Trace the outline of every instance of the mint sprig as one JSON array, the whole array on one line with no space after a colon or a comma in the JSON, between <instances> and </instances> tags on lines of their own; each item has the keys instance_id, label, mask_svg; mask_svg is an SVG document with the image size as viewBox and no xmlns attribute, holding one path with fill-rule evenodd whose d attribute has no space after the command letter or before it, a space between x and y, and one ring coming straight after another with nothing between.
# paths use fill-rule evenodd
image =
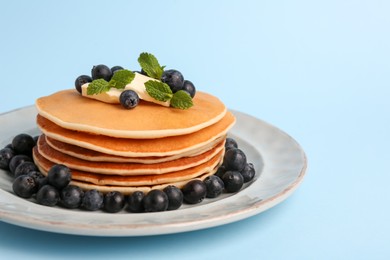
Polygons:
<instances>
[{"instance_id":1,"label":"mint sprig","mask_svg":"<svg viewBox=\"0 0 390 260\"><path fill-rule=\"evenodd\" d=\"M88 86L87 91L87 95L91 95L98 94L105 92L107 92L110 88L109 84L106 80L102 79L95 79L97 80L93 80Z\"/></svg>"},{"instance_id":2,"label":"mint sprig","mask_svg":"<svg viewBox=\"0 0 390 260\"><path fill-rule=\"evenodd\" d=\"M193 101L189 93L183 90L180 90L175 93L174 93L172 98L170 101L170 105L175 108L184 109L182 110L187 109L193 106Z\"/></svg>"},{"instance_id":3,"label":"mint sprig","mask_svg":"<svg viewBox=\"0 0 390 260\"><path fill-rule=\"evenodd\" d=\"M119 70L114 73L110 81L109 82L110 87L120 89L124 89L126 85L132 82L132 81L135 77L135 73L129 70L123 69L124 70Z\"/></svg>"},{"instance_id":4,"label":"mint sprig","mask_svg":"<svg viewBox=\"0 0 390 260\"><path fill-rule=\"evenodd\" d=\"M142 52L144 53L141 53L138 59L138 61L141 67L146 73L149 77L160 80L162 75L164 71L165 66L160 66L160 65L156 57L152 54L146 52Z\"/></svg>"},{"instance_id":5,"label":"mint sprig","mask_svg":"<svg viewBox=\"0 0 390 260\"><path fill-rule=\"evenodd\" d=\"M125 70L120 70L116 71L109 82L103 79L97 79L92 81L89 85L87 89L87 95L91 95L98 94L109 91L111 87L112 88L120 89L124 89L126 85L132 82L132 81L135 77L135 73L132 72L124 69Z\"/></svg>"},{"instance_id":6,"label":"mint sprig","mask_svg":"<svg viewBox=\"0 0 390 260\"><path fill-rule=\"evenodd\" d=\"M150 80L144 83L147 93L153 98L159 101L165 102L171 99L173 95L173 94L169 86L165 83L158 81L152 80Z\"/></svg>"}]
</instances>

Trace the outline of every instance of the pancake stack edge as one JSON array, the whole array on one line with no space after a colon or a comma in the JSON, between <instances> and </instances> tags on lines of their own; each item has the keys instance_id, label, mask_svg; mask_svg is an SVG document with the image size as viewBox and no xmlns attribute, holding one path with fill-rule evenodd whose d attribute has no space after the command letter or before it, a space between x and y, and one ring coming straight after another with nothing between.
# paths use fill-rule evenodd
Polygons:
<instances>
[{"instance_id":1,"label":"pancake stack edge","mask_svg":"<svg viewBox=\"0 0 390 260\"><path fill-rule=\"evenodd\" d=\"M158 130L164 126L163 120L159 120L157 130L146 130L145 138L140 138L140 130L137 129L137 138L109 136L105 130L100 134L96 132L96 126L94 131L87 131L90 125L84 123L83 127L77 127L80 123L80 119L89 115L84 111L78 111L72 105L73 111L67 111L68 102L83 105L90 99L74 97L67 92L65 102L56 105L63 106L63 118L57 111L51 103L57 102L53 96L43 97L37 101L38 114L37 119L37 124L42 133L33 152L34 161L45 176L53 164L64 164L72 170L72 183L84 189L96 189L104 193L111 191L119 191L125 194L130 194L135 191L147 192L153 189L162 189L169 185L174 185L180 188L192 179L203 179L215 173L222 162L225 150L224 145L228 130L233 126L236 118L221 105L210 104L210 107L218 109L217 113L210 111L210 117L205 116L182 131L171 131L176 134L158 137ZM179 119L184 121L186 117L180 115L186 112L171 108L159 107L155 105L151 110L141 111L153 113L155 109L160 109L167 113L174 113L179 114ZM117 106L96 101L92 101L94 106L99 106L98 109L111 110L115 113ZM200 98L199 104L207 104L215 101L207 95L199 94ZM128 120L127 119L104 118L101 128L109 129L110 125L109 120ZM126 111L130 121L133 113L138 113L137 109ZM69 120L69 113L79 113L74 115L77 124ZM195 105L192 112L196 117L197 101L195 97ZM58 125L66 118L67 124ZM204 109L198 113L205 113ZM76 125L76 127L69 127L69 125ZM152 124L147 121L148 127ZM171 122L165 123L172 126ZM145 114L146 119L149 114ZM189 122L193 118L188 118ZM127 132L131 133L132 129Z\"/></svg>"}]
</instances>

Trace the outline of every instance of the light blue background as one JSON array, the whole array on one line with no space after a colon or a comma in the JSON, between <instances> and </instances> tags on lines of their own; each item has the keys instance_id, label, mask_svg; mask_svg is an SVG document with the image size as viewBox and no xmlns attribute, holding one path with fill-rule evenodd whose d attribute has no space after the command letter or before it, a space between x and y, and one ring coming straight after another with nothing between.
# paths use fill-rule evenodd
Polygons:
<instances>
[{"instance_id":1,"label":"light blue background","mask_svg":"<svg viewBox=\"0 0 390 260\"><path fill-rule=\"evenodd\" d=\"M390 259L390 176L389 102L390 94L390 2L385 0L349 1L84 1L8 1L0 0L0 113L32 104L36 98L66 88L72 88L75 77L81 74L88 74L92 65L101 63L138 69L136 59L141 51L147 51L156 55L163 65L178 69L200 89L217 95L231 108L256 116L284 130L296 139L306 151L309 162L308 173L299 189L283 203L261 214L239 222L206 230L171 235L131 238L102 238L62 235L31 230L0 222L0 252L3 259L51 259L56 258L117 259L152 259L247 259L251 256L255 259Z\"/></svg>"}]
</instances>

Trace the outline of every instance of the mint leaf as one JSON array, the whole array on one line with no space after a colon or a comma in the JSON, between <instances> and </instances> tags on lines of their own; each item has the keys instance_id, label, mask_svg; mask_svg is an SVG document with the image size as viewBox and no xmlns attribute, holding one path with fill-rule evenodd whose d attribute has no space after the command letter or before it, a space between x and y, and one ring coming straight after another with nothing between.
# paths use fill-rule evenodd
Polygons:
<instances>
[{"instance_id":1,"label":"mint leaf","mask_svg":"<svg viewBox=\"0 0 390 260\"><path fill-rule=\"evenodd\" d=\"M138 59L138 61L142 69L146 72L149 77L160 80L164 70L165 66L160 66L159 62L158 61L154 55L149 53L144 52L142 53L141 53Z\"/></svg>"},{"instance_id":2,"label":"mint leaf","mask_svg":"<svg viewBox=\"0 0 390 260\"><path fill-rule=\"evenodd\" d=\"M109 82L109 87L120 89L124 89L127 84L131 83L135 76L135 73L131 72L133 71L122 69L124 70L119 70L114 73L110 81Z\"/></svg>"},{"instance_id":3,"label":"mint leaf","mask_svg":"<svg viewBox=\"0 0 390 260\"><path fill-rule=\"evenodd\" d=\"M170 102L170 105L175 108L184 109L182 110L187 109L193 106L193 101L189 93L183 90L180 90L175 93L174 93L172 98Z\"/></svg>"},{"instance_id":4,"label":"mint leaf","mask_svg":"<svg viewBox=\"0 0 390 260\"><path fill-rule=\"evenodd\" d=\"M90 95L99 94L103 92L107 92L110 88L109 84L106 80L102 79L95 79L97 80L93 80L88 86L87 91L87 95Z\"/></svg>"},{"instance_id":5,"label":"mint leaf","mask_svg":"<svg viewBox=\"0 0 390 260\"><path fill-rule=\"evenodd\" d=\"M172 92L169 86L165 83L159 81L151 80L150 80L144 83L147 92L150 96L159 101L165 102L166 101L170 100L172 97Z\"/></svg>"}]
</instances>

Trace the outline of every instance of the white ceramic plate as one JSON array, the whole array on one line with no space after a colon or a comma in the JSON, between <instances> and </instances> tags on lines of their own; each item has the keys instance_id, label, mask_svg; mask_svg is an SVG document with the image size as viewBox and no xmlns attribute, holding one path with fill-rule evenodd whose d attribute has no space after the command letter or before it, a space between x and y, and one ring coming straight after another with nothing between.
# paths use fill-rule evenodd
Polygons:
<instances>
[{"instance_id":1,"label":"white ceramic plate","mask_svg":"<svg viewBox=\"0 0 390 260\"><path fill-rule=\"evenodd\" d=\"M142 213L138 214L123 212L112 214L101 212L90 212L79 210L70 210L57 207L47 207L15 196L12 191L12 176L7 172L0 170L0 220L13 224L30 228L60 233L97 236L139 236L174 233L201 229L226 224L246 218L264 211L276 205L291 195L301 182L306 171L306 158L302 149L290 136L278 129L260 120L240 112L232 111L238 119L234 128L230 131L230 135L237 140L240 148L246 153L249 162L254 163L257 172L254 180L244 186L242 190L235 194L225 194L215 199L205 199L202 203L194 205L184 205L178 210L155 213ZM40 134L35 123L36 109L32 106L5 113L0 115L0 149L10 143L13 137L20 133L27 133L33 135Z\"/></svg>"}]
</instances>

